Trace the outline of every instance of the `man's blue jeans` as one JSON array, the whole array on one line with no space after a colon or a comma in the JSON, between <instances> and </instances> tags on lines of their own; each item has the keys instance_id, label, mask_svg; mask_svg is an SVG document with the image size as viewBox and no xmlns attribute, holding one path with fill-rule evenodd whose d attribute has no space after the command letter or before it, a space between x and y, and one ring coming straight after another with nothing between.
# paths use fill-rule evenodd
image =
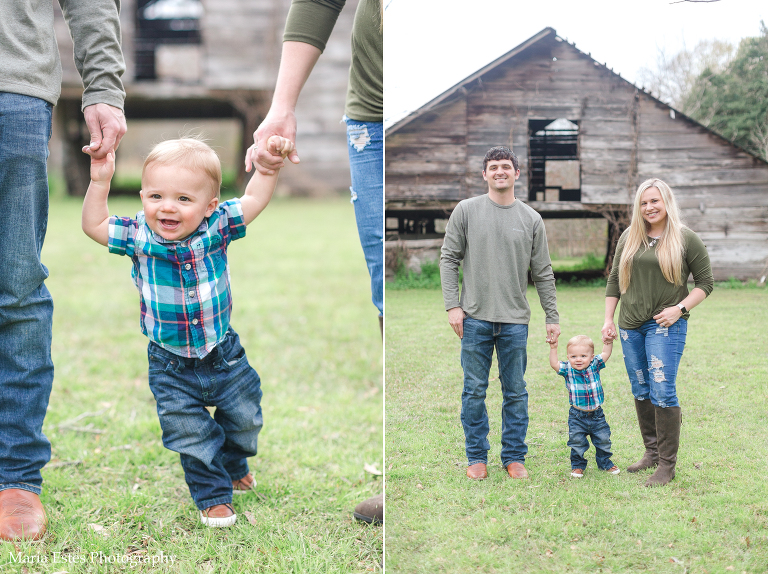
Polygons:
<instances>
[{"instance_id":1,"label":"man's blue jeans","mask_svg":"<svg viewBox=\"0 0 768 574\"><path fill-rule=\"evenodd\" d=\"M589 448L588 437L591 439L596 451L596 464L602 470L607 470L613 467L610 436L611 432L601 407L589 412L582 411L571 406L569 412L568 426L569 430L569 440L567 444L571 449L571 468L584 470L587 466L587 461L583 456Z\"/></svg>"},{"instance_id":2,"label":"man's blue jeans","mask_svg":"<svg viewBox=\"0 0 768 574\"><path fill-rule=\"evenodd\" d=\"M381 316L383 313L383 278L384 250L383 191L383 151L384 139L383 124L379 122L364 122L346 118L347 136L351 175L351 201L354 206L359 236L371 279L372 301Z\"/></svg>"},{"instance_id":3,"label":"man's blue jeans","mask_svg":"<svg viewBox=\"0 0 768 574\"><path fill-rule=\"evenodd\" d=\"M654 319L648 321L636 329L619 329L619 332L625 364L631 384L632 393L637 400L651 400L652 404L663 408L679 406L676 390L676 376L685 345L687 330L687 320L679 319L670 327L660 327Z\"/></svg>"},{"instance_id":4,"label":"man's blue jeans","mask_svg":"<svg viewBox=\"0 0 768 574\"><path fill-rule=\"evenodd\" d=\"M48 277L48 269L41 263L40 256L47 227L48 207L47 157L51 128L52 106L41 99L0 91L0 489L17 488L40 494L42 484L41 469L50 459L50 443L41 431L53 383L53 364L51 358L51 336L53 301L43 281Z\"/></svg>"},{"instance_id":5,"label":"man's blue jeans","mask_svg":"<svg viewBox=\"0 0 768 574\"><path fill-rule=\"evenodd\" d=\"M527 350L528 326L524 324L497 323L478 320L466 316L463 323L463 336L461 344L461 363L464 373L461 419L465 435L466 452L469 465L487 462L489 424L485 401L494 347L496 351L503 401L502 407L501 460L504 469L512 462L523 462L527 451L526 438L528 423L528 395L524 378L527 362Z\"/></svg>"},{"instance_id":6,"label":"man's blue jeans","mask_svg":"<svg viewBox=\"0 0 768 574\"><path fill-rule=\"evenodd\" d=\"M262 395L259 376L249 364L237 334L230 328L224 340L207 356L202 359L180 357L151 342L148 349L149 367L149 384L157 402L157 410L163 433L163 443L166 448L179 453L190 493L197 507L201 510L232 502L232 483L246 476L249 471L246 458L257 453L257 437L264 423L260 403ZM217 407L212 418L206 409L207 405Z\"/></svg>"}]
</instances>

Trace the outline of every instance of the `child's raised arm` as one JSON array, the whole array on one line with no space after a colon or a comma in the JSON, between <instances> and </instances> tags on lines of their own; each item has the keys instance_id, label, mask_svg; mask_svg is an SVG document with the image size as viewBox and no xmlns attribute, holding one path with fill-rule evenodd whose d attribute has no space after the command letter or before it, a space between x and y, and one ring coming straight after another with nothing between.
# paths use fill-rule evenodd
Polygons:
<instances>
[{"instance_id":1,"label":"child's raised arm","mask_svg":"<svg viewBox=\"0 0 768 574\"><path fill-rule=\"evenodd\" d=\"M606 342L604 342L603 347L601 354L602 359L604 363L607 362L611 355L612 351L613 344L613 340L609 340Z\"/></svg>"},{"instance_id":2,"label":"child's raised arm","mask_svg":"<svg viewBox=\"0 0 768 574\"><path fill-rule=\"evenodd\" d=\"M558 344L556 340L554 342L550 342L550 353L549 357L550 365L555 371L559 372L560 368L560 363L557 354Z\"/></svg>"},{"instance_id":3,"label":"child's raised arm","mask_svg":"<svg viewBox=\"0 0 768 574\"><path fill-rule=\"evenodd\" d=\"M241 198L244 222L246 225L250 223L265 209L272 197L276 186L279 170L275 170L274 175L265 175L256 169ZM275 135L269 138L266 149L275 156L280 155L284 158L294 150L294 143L285 138Z\"/></svg>"},{"instance_id":4,"label":"child's raised arm","mask_svg":"<svg viewBox=\"0 0 768 574\"><path fill-rule=\"evenodd\" d=\"M110 188L110 184L115 168L115 157L113 152L109 152L105 158L97 159L91 156L91 165L90 172L91 180L84 200L82 212L82 230L91 238L104 246L108 246L108 236L109 214L107 201Z\"/></svg>"}]
</instances>

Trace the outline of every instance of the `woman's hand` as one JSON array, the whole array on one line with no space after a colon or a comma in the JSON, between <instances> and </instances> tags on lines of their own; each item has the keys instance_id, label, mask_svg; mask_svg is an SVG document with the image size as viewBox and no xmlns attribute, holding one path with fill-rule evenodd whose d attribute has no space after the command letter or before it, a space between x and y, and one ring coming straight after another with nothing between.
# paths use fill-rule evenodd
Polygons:
<instances>
[{"instance_id":1,"label":"woman's hand","mask_svg":"<svg viewBox=\"0 0 768 574\"><path fill-rule=\"evenodd\" d=\"M669 327L673 325L682 315L682 311L678 306L675 306L664 309L652 318L662 327Z\"/></svg>"},{"instance_id":2,"label":"woman's hand","mask_svg":"<svg viewBox=\"0 0 768 574\"><path fill-rule=\"evenodd\" d=\"M615 324L613 320L606 320L602 329L601 332L603 343L613 342L617 337L617 330Z\"/></svg>"}]
</instances>

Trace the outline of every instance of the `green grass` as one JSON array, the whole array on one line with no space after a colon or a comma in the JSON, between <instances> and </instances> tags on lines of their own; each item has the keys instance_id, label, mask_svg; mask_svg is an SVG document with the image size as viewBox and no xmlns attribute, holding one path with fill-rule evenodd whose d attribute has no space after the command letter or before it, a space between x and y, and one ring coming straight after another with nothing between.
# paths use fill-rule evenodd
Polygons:
<instances>
[{"instance_id":1,"label":"green grass","mask_svg":"<svg viewBox=\"0 0 768 574\"><path fill-rule=\"evenodd\" d=\"M386 570L399 573L627 572L682 573L765 572L768 568L768 444L766 440L768 385L768 343L764 332L768 319L768 293L764 290L717 290L693 312L677 385L684 416L676 479L664 488L649 489L642 487L650 471L628 475L624 469L640 457L643 449L635 416L632 397L618 344L603 373L606 417L612 429L614 460L624 472L614 477L597 471L592 447L586 454L589 463L584 479L571 480L567 434L568 399L563 381L549 367L543 315L533 288L528 291L533 316L530 323L527 374L530 420L528 433L530 481L509 480L499 461L501 399L496 367L492 368L487 403L491 426L488 480L474 482L465 477L464 438L460 421L462 372L459 360L460 341L450 329L439 291L387 291L386 378L386 439L387 495ZM605 288L557 286L563 339L584 333L599 341Z\"/></svg>"},{"instance_id":2,"label":"green grass","mask_svg":"<svg viewBox=\"0 0 768 574\"><path fill-rule=\"evenodd\" d=\"M43 500L50 520L47 536L39 543L0 544L0 572L182 572L249 572L332 573L381 571L383 529L359 523L350 516L356 503L382 491L381 478L363 471L367 463L383 471L382 346L376 310L370 302L369 279L348 200L276 200L229 250L234 296L233 325L262 381L265 426L259 438L259 454L249 461L258 486L255 493L235 498L238 523L228 530L202 527L187 488L177 454L163 448L154 400L147 384L146 338L140 333L138 294L130 279L130 261L92 242L80 231L80 200L58 197L53 201L43 259L51 271L47 284L55 300L53 356L57 373L44 428L53 445L52 461L44 470ZM99 564L99 551L112 559L175 556L174 564ZM110 212L130 216L140 208L136 199L118 198L110 202ZM43 563L16 564L18 554Z\"/></svg>"}]
</instances>

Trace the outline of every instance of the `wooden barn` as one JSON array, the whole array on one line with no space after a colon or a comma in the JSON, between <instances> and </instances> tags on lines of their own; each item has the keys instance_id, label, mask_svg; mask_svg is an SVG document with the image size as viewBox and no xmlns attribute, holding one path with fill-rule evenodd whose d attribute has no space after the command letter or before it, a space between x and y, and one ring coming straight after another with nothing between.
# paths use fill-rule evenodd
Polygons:
<instances>
[{"instance_id":1,"label":"wooden barn","mask_svg":"<svg viewBox=\"0 0 768 574\"><path fill-rule=\"evenodd\" d=\"M743 150L647 93L546 28L389 128L386 134L386 228L388 253L439 249L447 218L459 200L487 192L481 176L483 154L494 145L508 145L519 157L521 174L515 194L539 212L550 225L550 218L606 218L610 224L606 252L610 256L618 233L624 225L638 183L655 176L667 181L676 193L685 223L699 234L708 248L716 280L757 278L765 274L768 261L768 163Z\"/></svg>"},{"instance_id":2,"label":"wooden barn","mask_svg":"<svg viewBox=\"0 0 768 574\"><path fill-rule=\"evenodd\" d=\"M188 120L191 127L198 120L221 119L237 121L243 130L238 157L244 157L244 149L252 143L252 134L269 109L280 58L284 25L290 2L283 0L121 0L121 19L123 50L127 68L123 80L127 93L125 110L129 125L132 120ZM350 37L357 0L348 0L325 50L305 87L297 109L298 143L302 163L282 171L280 185L290 193L315 194L348 190L350 183L345 127L342 123L351 50ZM61 13L56 5L56 29L63 69L62 95L55 109L57 130L63 144L60 158L70 193L84 194L88 181L88 157L79 151L89 138L80 109L82 83L74 65L72 41Z\"/></svg>"}]
</instances>

